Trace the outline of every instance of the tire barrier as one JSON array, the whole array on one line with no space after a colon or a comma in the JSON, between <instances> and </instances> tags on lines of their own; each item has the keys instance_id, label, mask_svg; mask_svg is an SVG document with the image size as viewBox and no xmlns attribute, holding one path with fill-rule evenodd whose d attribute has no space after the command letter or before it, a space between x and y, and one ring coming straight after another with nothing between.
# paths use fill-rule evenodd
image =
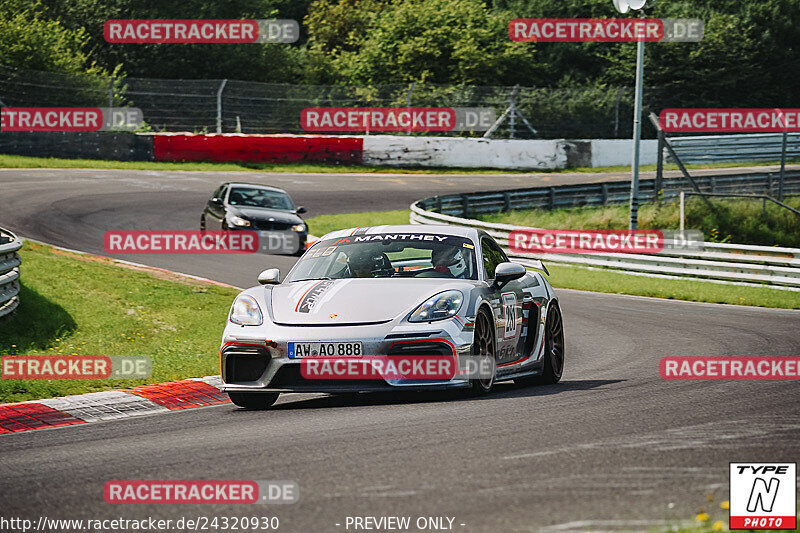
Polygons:
<instances>
[{"instance_id":1,"label":"tire barrier","mask_svg":"<svg viewBox=\"0 0 800 533\"><path fill-rule=\"evenodd\" d=\"M17 252L22 246L22 241L9 231L0 228L0 318L6 316L16 309L19 304L19 281L21 260Z\"/></svg>"}]
</instances>

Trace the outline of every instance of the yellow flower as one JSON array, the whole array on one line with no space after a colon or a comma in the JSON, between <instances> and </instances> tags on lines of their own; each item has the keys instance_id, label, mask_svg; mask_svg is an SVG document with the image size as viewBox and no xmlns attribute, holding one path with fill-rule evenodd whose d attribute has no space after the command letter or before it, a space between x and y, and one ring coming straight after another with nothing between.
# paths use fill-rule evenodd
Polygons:
<instances>
[{"instance_id":1,"label":"yellow flower","mask_svg":"<svg viewBox=\"0 0 800 533\"><path fill-rule=\"evenodd\" d=\"M721 531L723 528L723 521L717 521L713 524L712 529L716 531Z\"/></svg>"},{"instance_id":2,"label":"yellow flower","mask_svg":"<svg viewBox=\"0 0 800 533\"><path fill-rule=\"evenodd\" d=\"M708 513L702 512L696 516L695 520L698 522L704 522L708 521L709 517Z\"/></svg>"},{"instance_id":3,"label":"yellow flower","mask_svg":"<svg viewBox=\"0 0 800 533\"><path fill-rule=\"evenodd\" d=\"M720 503L720 508L722 509L726 509L726 510L730 508L730 505L728 500L727 500Z\"/></svg>"}]
</instances>

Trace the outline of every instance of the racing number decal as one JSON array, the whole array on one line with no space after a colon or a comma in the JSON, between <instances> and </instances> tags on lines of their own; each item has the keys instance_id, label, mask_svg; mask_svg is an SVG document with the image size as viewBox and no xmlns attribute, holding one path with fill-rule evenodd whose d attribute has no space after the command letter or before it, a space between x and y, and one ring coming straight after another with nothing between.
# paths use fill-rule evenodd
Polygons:
<instances>
[{"instance_id":1,"label":"racing number decal","mask_svg":"<svg viewBox=\"0 0 800 533\"><path fill-rule=\"evenodd\" d=\"M503 315L505 319L504 335L504 339L507 339L515 337L517 332L516 308L517 300L515 293L502 293Z\"/></svg>"}]
</instances>

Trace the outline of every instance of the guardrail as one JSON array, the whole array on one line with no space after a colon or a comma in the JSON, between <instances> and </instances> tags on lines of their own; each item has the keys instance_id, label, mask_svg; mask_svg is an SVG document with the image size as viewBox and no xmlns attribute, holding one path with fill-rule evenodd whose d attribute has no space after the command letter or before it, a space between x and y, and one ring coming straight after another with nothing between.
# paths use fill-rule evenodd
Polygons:
<instances>
[{"instance_id":1,"label":"guardrail","mask_svg":"<svg viewBox=\"0 0 800 533\"><path fill-rule=\"evenodd\" d=\"M784 134L780 133L770 134L735 134L704 136L686 136L680 137L672 136L666 137L674 150L683 162L698 164L714 162L751 161L776 161L781 159L784 149ZM785 157L789 159L800 158L800 134L786 134ZM675 162L670 154L667 162Z\"/></svg>"},{"instance_id":2,"label":"guardrail","mask_svg":"<svg viewBox=\"0 0 800 533\"><path fill-rule=\"evenodd\" d=\"M417 201L422 209L443 214L470 217L519 209L543 208L548 209L583 206L598 206L629 203L630 197L630 181L610 182L556 186L481 193L444 195ZM770 194L778 185L778 173L758 173L693 177L701 192L718 193L750 192ZM680 191L688 188L688 182L680 178L664 179L658 186L658 179L639 180L639 202L654 201L658 198L665 199L677 198ZM783 186L784 194L800 194L800 170L792 170L785 173Z\"/></svg>"},{"instance_id":3,"label":"guardrail","mask_svg":"<svg viewBox=\"0 0 800 533\"><path fill-rule=\"evenodd\" d=\"M551 205L561 206L569 203L581 191L588 194L581 205L596 205L598 198L591 185L545 188L543 194L528 190L441 196L421 200L411 205L410 223L415 224L444 224L480 228L493 236L509 255L522 264L534 265L533 258L554 263L613 269L633 274L657 277L687 277L708 279L724 283L768 285L777 288L800 291L800 249L705 242L702 251L668 250L658 254L595 253L589 254L529 254L512 252L509 248L509 233L516 229L534 229L505 224L491 223L455 216L446 212L463 212L466 205L468 213L498 212L498 205L506 209L534 207L544 199ZM570 189L561 202L553 199L553 189Z\"/></svg>"},{"instance_id":4,"label":"guardrail","mask_svg":"<svg viewBox=\"0 0 800 533\"><path fill-rule=\"evenodd\" d=\"M19 268L21 260L17 252L22 246L22 241L9 231L0 228L0 318L7 315L16 309L19 304Z\"/></svg>"}]
</instances>

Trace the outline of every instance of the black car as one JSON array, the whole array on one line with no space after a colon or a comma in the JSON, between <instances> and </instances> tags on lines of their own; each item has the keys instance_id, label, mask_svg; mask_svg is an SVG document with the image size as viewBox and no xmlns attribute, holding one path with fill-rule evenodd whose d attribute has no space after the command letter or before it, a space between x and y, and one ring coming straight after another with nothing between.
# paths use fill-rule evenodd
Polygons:
<instances>
[{"instance_id":1,"label":"black car","mask_svg":"<svg viewBox=\"0 0 800 533\"><path fill-rule=\"evenodd\" d=\"M296 207L287 193L279 188L256 184L229 182L223 184L216 190L204 209L201 218L200 230L250 230L259 232L262 237L266 235L283 236L285 241L298 244L296 249L281 251L301 255L304 251L308 233L307 225L298 215L306 212L305 207Z\"/></svg>"}]
</instances>

